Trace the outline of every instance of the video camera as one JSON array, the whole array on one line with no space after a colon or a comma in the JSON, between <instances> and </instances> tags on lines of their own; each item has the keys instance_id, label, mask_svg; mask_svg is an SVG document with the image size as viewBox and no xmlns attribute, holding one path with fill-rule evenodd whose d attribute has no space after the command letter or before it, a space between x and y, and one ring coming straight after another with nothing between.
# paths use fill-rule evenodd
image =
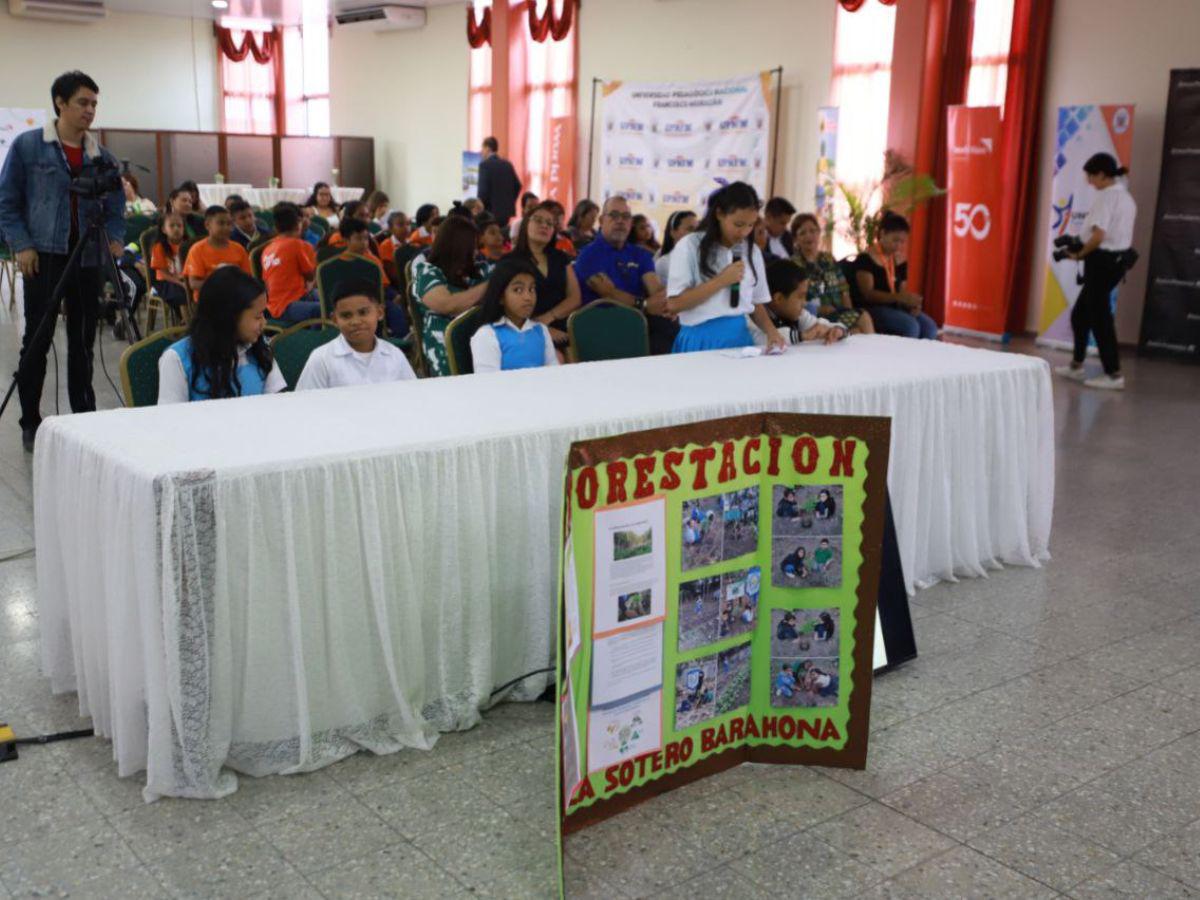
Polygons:
<instances>
[{"instance_id":1,"label":"video camera","mask_svg":"<svg viewBox=\"0 0 1200 900\"><path fill-rule=\"evenodd\" d=\"M74 178L68 188L71 193L94 199L98 199L109 193L116 191L123 191L122 175L128 171L128 161L124 161L124 166L119 166L103 157L95 159L96 174L85 176L79 176Z\"/></svg>"},{"instance_id":2,"label":"video camera","mask_svg":"<svg viewBox=\"0 0 1200 900\"><path fill-rule=\"evenodd\" d=\"M1067 259L1070 254L1077 253L1082 250L1084 245L1077 235L1061 235L1053 240L1053 245L1056 249L1052 253L1052 258L1054 262L1059 262Z\"/></svg>"}]
</instances>

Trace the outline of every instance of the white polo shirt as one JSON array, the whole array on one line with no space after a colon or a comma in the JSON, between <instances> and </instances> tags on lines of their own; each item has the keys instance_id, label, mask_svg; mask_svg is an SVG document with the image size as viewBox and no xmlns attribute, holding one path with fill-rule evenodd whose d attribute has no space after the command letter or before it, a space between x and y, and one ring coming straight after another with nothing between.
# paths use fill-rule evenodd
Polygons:
<instances>
[{"instance_id":1,"label":"white polo shirt","mask_svg":"<svg viewBox=\"0 0 1200 900\"><path fill-rule=\"evenodd\" d=\"M403 352L392 344L377 338L374 350L368 353L361 353L353 349L341 334L336 339L319 347L312 352L297 383L296 391L390 382L415 379L415 374Z\"/></svg>"},{"instance_id":2,"label":"white polo shirt","mask_svg":"<svg viewBox=\"0 0 1200 900\"><path fill-rule=\"evenodd\" d=\"M771 298L764 259L758 247L752 244L750 256L744 258L745 270L739 291L739 303L737 307L730 306L730 289L723 287L699 305L679 313L679 321L684 326L695 326L716 318L733 315L750 315L755 305L769 303ZM733 261L732 249L716 243L711 249L710 267L715 275L707 277L700 272L699 247L702 237L702 232L694 232L683 237L671 251L667 291L668 297L678 296L715 276Z\"/></svg>"},{"instance_id":3,"label":"white polo shirt","mask_svg":"<svg viewBox=\"0 0 1200 900\"><path fill-rule=\"evenodd\" d=\"M1091 208L1085 218L1080 231L1080 238L1086 242L1090 238L1093 227L1098 227L1106 233L1098 249L1113 251L1122 251L1131 247L1133 239L1133 229L1136 216L1136 204L1123 183L1118 181L1104 189L1096 191Z\"/></svg>"}]
</instances>

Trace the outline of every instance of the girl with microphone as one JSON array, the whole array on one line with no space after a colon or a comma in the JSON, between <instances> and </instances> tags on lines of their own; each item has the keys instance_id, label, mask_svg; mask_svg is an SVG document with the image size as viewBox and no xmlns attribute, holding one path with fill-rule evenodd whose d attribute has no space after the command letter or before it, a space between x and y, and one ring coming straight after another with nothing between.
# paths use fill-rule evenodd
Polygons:
<instances>
[{"instance_id":1,"label":"girl with microphone","mask_svg":"<svg viewBox=\"0 0 1200 900\"><path fill-rule=\"evenodd\" d=\"M697 231L681 238L671 253L667 291L669 311L678 315L681 327L673 347L673 353L752 346L754 342L747 324L748 315L767 337L767 352L782 352L787 342L771 321L765 306L771 299L763 257L752 239L761 204L753 187L742 182L735 182L721 188L710 196L706 213Z\"/></svg>"}]
</instances>

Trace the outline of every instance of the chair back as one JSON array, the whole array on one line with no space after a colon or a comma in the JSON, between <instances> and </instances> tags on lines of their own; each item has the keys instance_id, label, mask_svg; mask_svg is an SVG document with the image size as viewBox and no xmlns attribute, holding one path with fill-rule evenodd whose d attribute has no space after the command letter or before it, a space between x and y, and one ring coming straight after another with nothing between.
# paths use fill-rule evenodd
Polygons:
<instances>
[{"instance_id":1,"label":"chair back","mask_svg":"<svg viewBox=\"0 0 1200 900\"><path fill-rule=\"evenodd\" d=\"M413 366L419 376L425 376L429 370L424 352L423 333L424 328L423 307L417 303L413 291L413 279L412 274L413 260L411 257L404 266L404 296L410 324L410 332L413 339Z\"/></svg>"},{"instance_id":2,"label":"chair back","mask_svg":"<svg viewBox=\"0 0 1200 900\"><path fill-rule=\"evenodd\" d=\"M470 346L471 339L480 325L482 310L477 306L462 312L448 324L445 333L446 346L451 374L456 375L473 374L473 361Z\"/></svg>"},{"instance_id":3,"label":"chair back","mask_svg":"<svg viewBox=\"0 0 1200 900\"><path fill-rule=\"evenodd\" d=\"M331 231L329 222L325 217L314 214L310 219L311 226L319 230L323 237Z\"/></svg>"},{"instance_id":4,"label":"chair back","mask_svg":"<svg viewBox=\"0 0 1200 900\"><path fill-rule=\"evenodd\" d=\"M316 249L316 255L318 263L320 263L337 256L346 250L344 245L335 245L321 244Z\"/></svg>"},{"instance_id":5,"label":"chair back","mask_svg":"<svg viewBox=\"0 0 1200 900\"><path fill-rule=\"evenodd\" d=\"M259 234L251 241L247 247L248 253L267 244L278 236L273 230L271 232Z\"/></svg>"},{"instance_id":6,"label":"chair back","mask_svg":"<svg viewBox=\"0 0 1200 900\"><path fill-rule=\"evenodd\" d=\"M142 231L138 239L138 245L142 255L142 258L149 270L150 260L153 243L158 229L156 225L151 225Z\"/></svg>"},{"instance_id":7,"label":"chair back","mask_svg":"<svg viewBox=\"0 0 1200 900\"><path fill-rule=\"evenodd\" d=\"M313 350L337 338L340 332L331 322L321 319L311 319L291 326L273 337L270 344L274 357L287 384L289 391L294 389Z\"/></svg>"},{"instance_id":8,"label":"chair back","mask_svg":"<svg viewBox=\"0 0 1200 900\"><path fill-rule=\"evenodd\" d=\"M262 256L264 251L269 243L269 241L253 245L249 251L249 255L253 273L255 278L262 279Z\"/></svg>"},{"instance_id":9,"label":"chair back","mask_svg":"<svg viewBox=\"0 0 1200 900\"><path fill-rule=\"evenodd\" d=\"M138 214L125 217L125 230L122 243L126 245L139 240L143 232L148 228L154 225L154 220L149 216Z\"/></svg>"},{"instance_id":10,"label":"chair back","mask_svg":"<svg viewBox=\"0 0 1200 900\"><path fill-rule=\"evenodd\" d=\"M572 361L581 362L638 357L649 355L648 326L644 315L639 310L608 301L594 301L570 315L568 319L569 353Z\"/></svg>"},{"instance_id":11,"label":"chair back","mask_svg":"<svg viewBox=\"0 0 1200 900\"><path fill-rule=\"evenodd\" d=\"M379 303L384 303L384 294L382 274L375 262L365 257L350 255L345 256L339 255L319 263L316 272L316 281L321 304L323 318L332 319L332 305L334 293L338 284L343 280L360 279L368 281L376 286Z\"/></svg>"},{"instance_id":12,"label":"chair back","mask_svg":"<svg viewBox=\"0 0 1200 900\"><path fill-rule=\"evenodd\" d=\"M263 209L256 211L255 216L268 230L273 231L275 227L274 217L274 213L273 209Z\"/></svg>"},{"instance_id":13,"label":"chair back","mask_svg":"<svg viewBox=\"0 0 1200 900\"><path fill-rule=\"evenodd\" d=\"M127 347L120 357L119 368L125 404L130 407L152 406L157 403L159 382L158 367L159 359L169 346L183 337L187 329L183 325L158 331Z\"/></svg>"}]
</instances>

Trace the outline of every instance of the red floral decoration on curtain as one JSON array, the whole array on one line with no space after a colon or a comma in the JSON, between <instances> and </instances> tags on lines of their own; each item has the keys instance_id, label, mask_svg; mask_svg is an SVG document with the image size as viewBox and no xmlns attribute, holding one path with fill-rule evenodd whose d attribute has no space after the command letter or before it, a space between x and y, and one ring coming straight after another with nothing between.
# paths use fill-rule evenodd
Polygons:
<instances>
[{"instance_id":1,"label":"red floral decoration on curtain","mask_svg":"<svg viewBox=\"0 0 1200 900\"><path fill-rule=\"evenodd\" d=\"M214 31L221 53L234 62L242 62L250 53L258 64L266 65L274 59L277 47L278 35L273 31L261 34L261 46L255 39L254 32L245 31L240 47L234 42L231 29L214 24Z\"/></svg>"},{"instance_id":2,"label":"red floral decoration on curtain","mask_svg":"<svg viewBox=\"0 0 1200 900\"><path fill-rule=\"evenodd\" d=\"M491 31L492 11L489 6L483 10L480 21L476 21L474 8L468 5L467 12L467 35L469 44L473 49L478 49L485 45L491 45Z\"/></svg>"},{"instance_id":3,"label":"red floral decoration on curtain","mask_svg":"<svg viewBox=\"0 0 1200 900\"><path fill-rule=\"evenodd\" d=\"M536 9L537 5L536 0L526 0L530 34L535 42L544 43L549 35L555 41L562 41L569 33L572 23L575 0L562 0L562 14L556 17L554 11L555 0L547 0L546 9L543 15L539 19Z\"/></svg>"},{"instance_id":4,"label":"red floral decoration on curtain","mask_svg":"<svg viewBox=\"0 0 1200 900\"><path fill-rule=\"evenodd\" d=\"M862 8L865 4L866 0L838 0L839 4L848 12L855 12ZM879 0L881 5L892 6L896 4L897 0Z\"/></svg>"}]
</instances>

